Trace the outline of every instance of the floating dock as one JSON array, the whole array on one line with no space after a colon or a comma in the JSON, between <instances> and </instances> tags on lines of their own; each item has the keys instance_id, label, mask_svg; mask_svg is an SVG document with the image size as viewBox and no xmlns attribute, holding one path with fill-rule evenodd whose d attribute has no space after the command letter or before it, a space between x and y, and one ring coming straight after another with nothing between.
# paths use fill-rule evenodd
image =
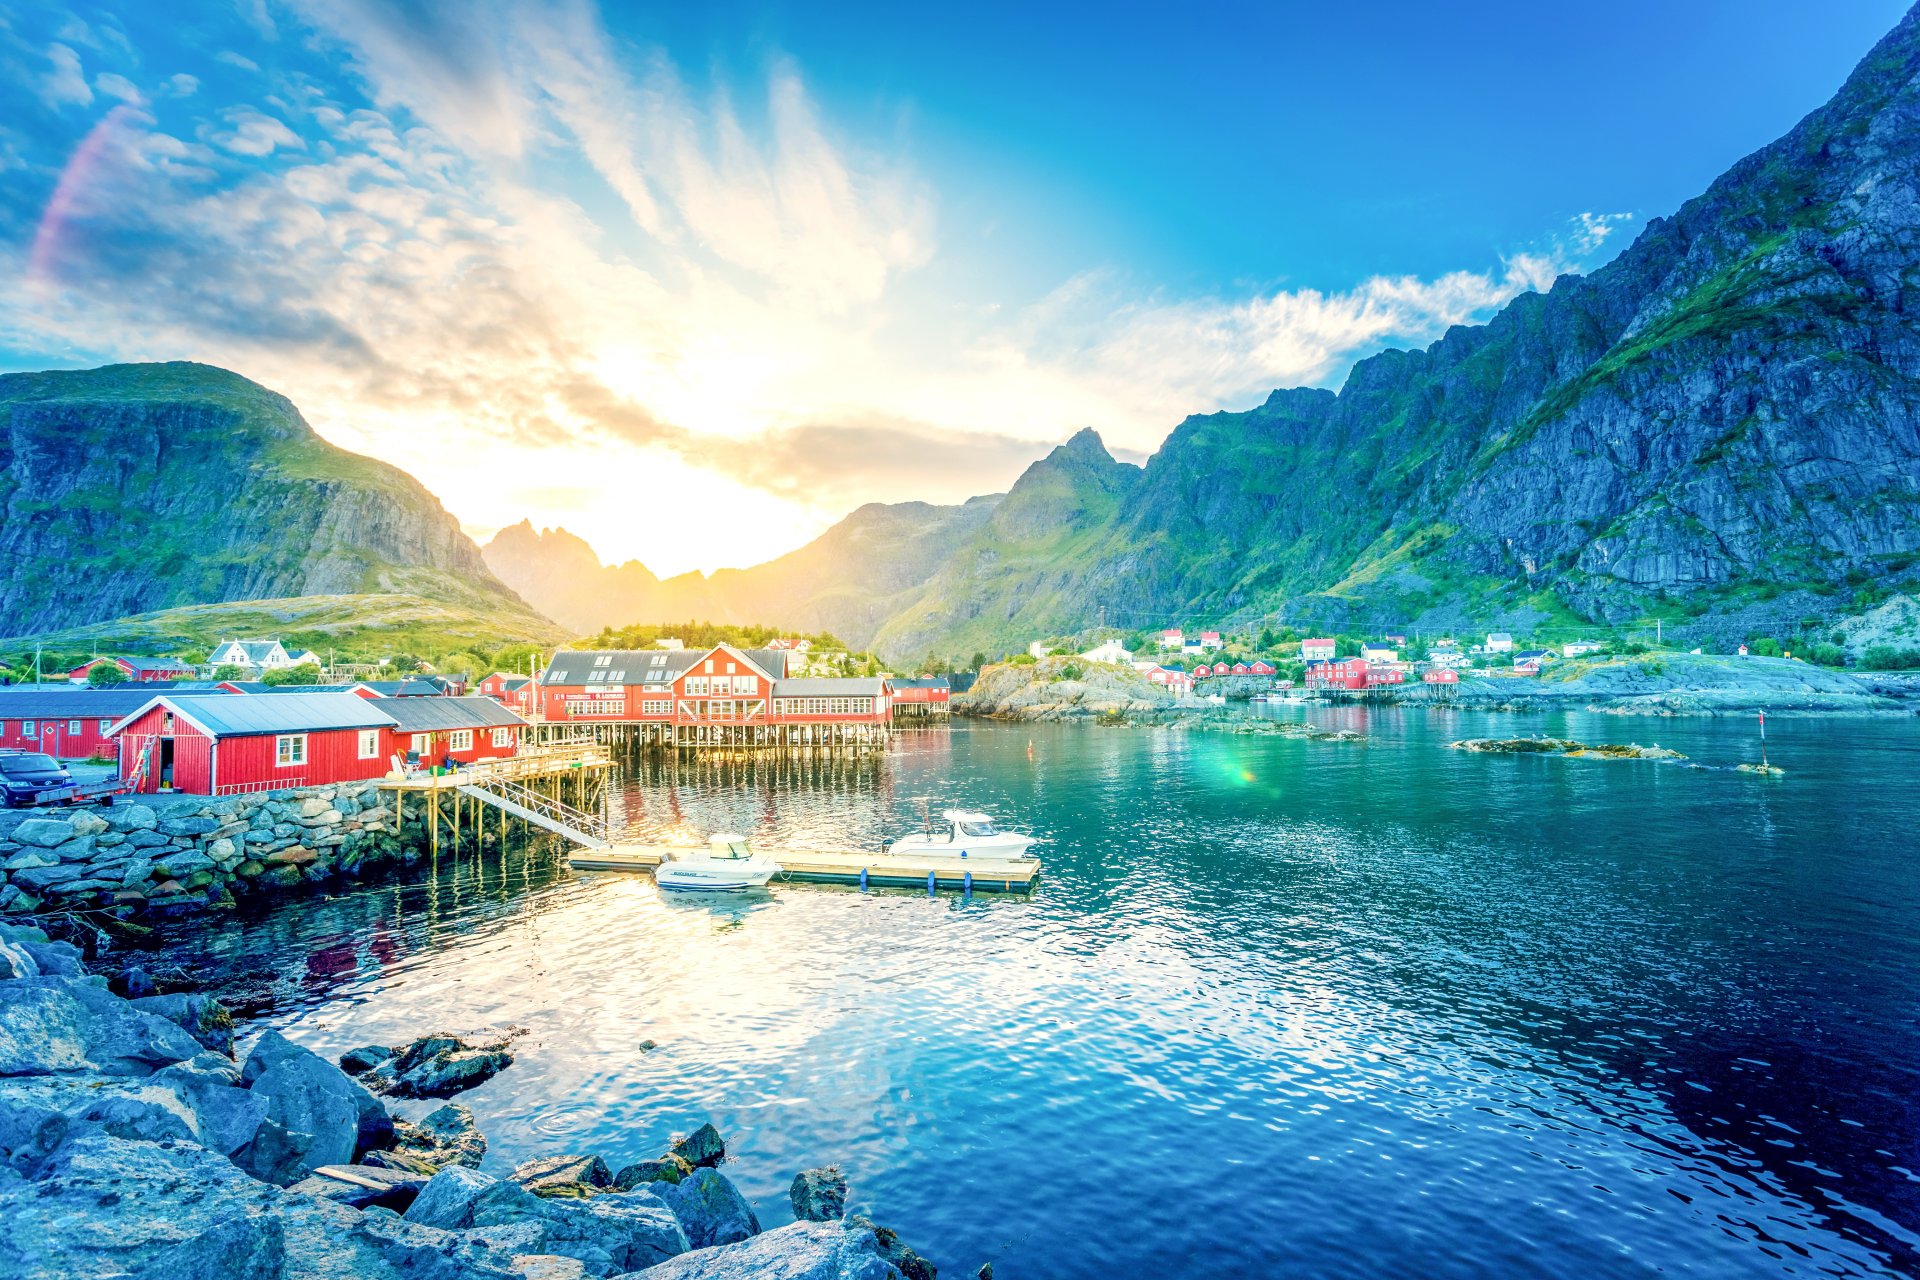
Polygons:
<instances>
[{"instance_id":1,"label":"floating dock","mask_svg":"<svg viewBox=\"0 0 1920 1280\"><path fill-rule=\"evenodd\" d=\"M756 848L754 852L780 863L780 880L873 885L927 887L930 875L937 887L963 889L970 874L972 889L1017 892L1029 891L1041 872L1038 858L991 858L963 859L898 856L878 851ZM568 854L569 865L578 870L648 871L677 855L695 856L705 851L692 847L620 843L603 848L577 847Z\"/></svg>"}]
</instances>

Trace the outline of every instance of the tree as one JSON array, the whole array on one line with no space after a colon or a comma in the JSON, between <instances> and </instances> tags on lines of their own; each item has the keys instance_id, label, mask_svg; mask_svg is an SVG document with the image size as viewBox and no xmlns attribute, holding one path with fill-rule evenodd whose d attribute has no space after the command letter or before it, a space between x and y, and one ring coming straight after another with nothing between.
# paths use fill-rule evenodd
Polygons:
<instances>
[{"instance_id":1,"label":"tree","mask_svg":"<svg viewBox=\"0 0 1920 1280\"><path fill-rule=\"evenodd\" d=\"M534 669L539 669L545 651L538 646L530 643L517 643L504 646L493 655L491 669L514 674L527 674L531 662Z\"/></svg>"},{"instance_id":2,"label":"tree","mask_svg":"<svg viewBox=\"0 0 1920 1280\"><path fill-rule=\"evenodd\" d=\"M972 655L971 662L971 669L977 671L985 667L988 661L987 656L984 651L977 651Z\"/></svg>"},{"instance_id":3,"label":"tree","mask_svg":"<svg viewBox=\"0 0 1920 1280\"><path fill-rule=\"evenodd\" d=\"M271 686L292 685L314 685L319 683L320 670L311 664L300 664L294 666L269 670L263 677L263 682Z\"/></svg>"},{"instance_id":4,"label":"tree","mask_svg":"<svg viewBox=\"0 0 1920 1280\"><path fill-rule=\"evenodd\" d=\"M459 651L442 656L435 664L438 670L443 673L464 675L471 678L485 673L485 663L478 655L465 651Z\"/></svg>"},{"instance_id":5,"label":"tree","mask_svg":"<svg viewBox=\"0 0 1920 1280\"><path fill-rule=\"evenodd\" d=\"M1257 644L1259 649L1263 652L1268 652L1274 649L1279 642L1277 635L1269 626L1260 631Z\"/></svg>"},{"instance_id":6,"label":"tree","mask_svg":"<svg viewBox=\"0 0 1920 1280\"><path fill-rule=\"evenodd\" d=\"M246 669L238 665L230 663L221 665L214 670L212 677L215 681L223 682L244 680L247 675Z\"/></svg>"},{"instance_id":7,"label":"tree","mask_svg":"<svg viewBox=\"0 0 1920 1280\"><path fill-rule=\"evenodd\" d=\"M399 674L411 674L421 671L426 665L419 656L409 653L402 652L391 655L385 662L389 669Z\"/></svg>"},{"instance_id":8,"label":"tree","mask_svg":"<svg viewBox=\"0 0 1920 1280\"><path fill-rule=\"evenodd\" d=\"M105 687L118 685L126 682L127 676L113 660L103 660L94 664L88 671L87 682L90 687Z\"/></svg>"}]
</instances>

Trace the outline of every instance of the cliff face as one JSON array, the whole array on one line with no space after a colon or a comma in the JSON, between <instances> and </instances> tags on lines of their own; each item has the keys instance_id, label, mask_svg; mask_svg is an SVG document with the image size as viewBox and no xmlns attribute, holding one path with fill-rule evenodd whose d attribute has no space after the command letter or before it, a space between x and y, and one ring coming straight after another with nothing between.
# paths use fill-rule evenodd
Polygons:
<instances>
[{"instance_id":1,"label":"cliff face","mask_svg":"<svg viewBox=\"0 0 1920 1280\"><path fill-rule=\"evenodd\" d=\"M301 596L395 592L524 611L524 605L493 577L452 516L414 479L391 466L335 448L316 436L290 401L230 372L195 364L175 363L0 376L0 562L0 634L15 635L78 625L186 604Z\"/></svg>"},{"instance_id":2,"label":"cliff face","mask_svg":"<svg viewBox=\"0 0 1920 1280\"><path fill-rule=\"evenodd\" d=\"M1016 564L988 541L965 549L881 633L891 653L946 652L1089 625L1104 605L1121 625L1267 614L1337 624L1439 625L1560 615L1619 622L1657 611L1733 618L1756 601L1784 595L1798 612L1829 618L1847 609L1852 585L1910 576L1920 545L1920 20L1911 13L1860 65L1835 98L1780 140L1745 159L1671 218L1654 220L1619 258L1586 278L1562 277L1546 295L1522 295L1487 325L1455 328L1425 351L1391 351L1358 363L1341 391L1278 391L1259 409L1191 418L1176 430L1118 501L1105 478L1084 476L1086 501L1115 509L1105 531L1067 547L1072 559Z\"/></svg>"}]
</instances>

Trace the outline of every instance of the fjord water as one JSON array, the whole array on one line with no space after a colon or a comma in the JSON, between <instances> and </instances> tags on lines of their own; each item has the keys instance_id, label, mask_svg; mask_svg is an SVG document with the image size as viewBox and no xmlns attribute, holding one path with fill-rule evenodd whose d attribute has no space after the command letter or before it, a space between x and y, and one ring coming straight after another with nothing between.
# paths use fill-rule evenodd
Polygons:
<instances>
[{"instance_id":1,"label":"fjord water","mask_svg":"<svg viewBox=\"0 0 1920 1280\"><path fill-rule=\"evenodd\" d=\"M728 901L664 897L645 876L570 873L545 850L448 859L393 882L219 922L170 925L159 962L189 964L208 981L273 974L281 1001L262 1021L327 1054L449 1027L513 1022L529 1028L514 1066L468 1095L499 1173L531 1155L594 1151L613 1164L658 1153L671 1132L711 1118L730 1139L732 1175L770 1226L787 1220L786 1184L798 1168L841 1162L862 1209L959 1277L990 1259L1005 1277L1336 1276L1911 1274L1920 1263L1920 855L1911 790L1920 720L1775 718L1768 727L1780 779L1660 763L1471 755L1445 747L1453 738L1526 732L1662 744L1719 767L1756 757L1752 721L1343 709L1313 717L1368 734L1359 744L1145 730L967 724L903 737L882 763L641 764L621 787L622 820L650 836L741 829L765 844L874 844L913 821L912 796L933 795L993 810L1046 836L1047 878L1032 899L789 885Z\"/></svg>"}]
</instances>

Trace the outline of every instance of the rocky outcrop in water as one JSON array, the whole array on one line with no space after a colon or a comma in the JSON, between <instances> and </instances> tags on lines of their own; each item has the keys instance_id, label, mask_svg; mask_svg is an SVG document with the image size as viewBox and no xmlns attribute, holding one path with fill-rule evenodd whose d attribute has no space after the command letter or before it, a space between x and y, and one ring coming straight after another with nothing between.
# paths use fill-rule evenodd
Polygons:
<instances>
[{"instance_id":1,"label":"rocky outcrop in water","mask_svg":"<svg viewBox=\"0 0 1920 1280\"><path fill-rule=\"evenodd\" d=\"M494 578L458 523L418 481L392 466L333 447L314 433L290 401L233 373L195 363L114 365L94 370L0 375L0 564L0 635L22 635L188 604L303 596L398 592L524 612L524 605Z\"/></svg>"}]
</instances>

